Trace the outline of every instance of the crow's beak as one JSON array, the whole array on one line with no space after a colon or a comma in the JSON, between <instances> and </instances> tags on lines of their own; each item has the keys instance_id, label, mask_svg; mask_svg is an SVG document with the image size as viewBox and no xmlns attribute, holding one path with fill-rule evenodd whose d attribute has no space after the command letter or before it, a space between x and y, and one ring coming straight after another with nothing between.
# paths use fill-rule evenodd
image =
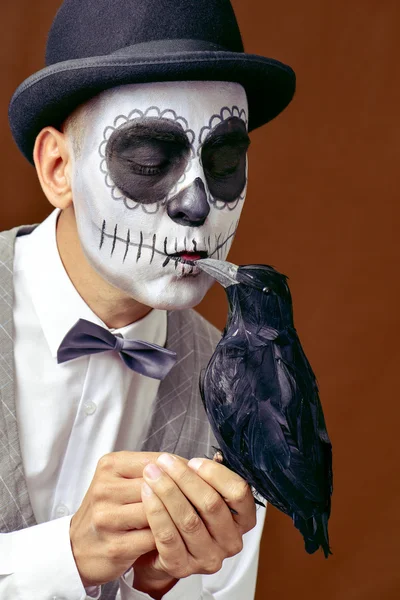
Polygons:
<instances>
[{"instance_id":1,"label":"crow's beak","mask_svg":"<svg viewBox=\"0 0 400 600\"><path fill-rule=\"evenodd\" d=\"M238 283L236 275L239 267L237 265L224 261L207 258L196 261L197 266L216 280L225 288Z\"/></svg>"}]
</instances>

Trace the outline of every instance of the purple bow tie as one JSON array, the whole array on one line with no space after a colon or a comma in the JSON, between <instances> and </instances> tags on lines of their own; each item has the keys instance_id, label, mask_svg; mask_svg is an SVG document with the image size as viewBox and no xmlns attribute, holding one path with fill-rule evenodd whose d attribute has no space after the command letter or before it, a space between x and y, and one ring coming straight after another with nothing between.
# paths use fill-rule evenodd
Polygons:
<instances>
[{"instance_id":1,"label":"purple bow tie","mask_svg":"<svg viewBox=\"0 0 400 600\"><path fill-rule=\"evenodd\" d=\"M124 339L121 334L114 335L106 329L85 319L79 319L66 335L59 347L57 354L58 363L66 362L80 356L113 350L119 352L121 358L129 368L143 375L160 380L164 379L176 362L176 353L158 345L143 341L137 340Z\"/></svg>"}]
</instances>

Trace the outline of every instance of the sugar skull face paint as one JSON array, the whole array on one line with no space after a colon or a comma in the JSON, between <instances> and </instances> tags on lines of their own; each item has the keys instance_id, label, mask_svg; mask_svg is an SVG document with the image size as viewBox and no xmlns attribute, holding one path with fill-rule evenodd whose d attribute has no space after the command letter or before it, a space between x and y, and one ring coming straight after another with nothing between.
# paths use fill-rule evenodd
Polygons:
<instances>
[{"instance_id":1,"label":"sugar skull face paint","mask_svg":"<svg viewBox=\"0 0 400 600\"><path fill-rule=\"evenodd\" d=\"M142 303L156 308L179 309L194 306L199 303L214 281L195 266L195 258L208 256L225 260L234 238L246 193L247 179L247 150L249 143L247 132L248 108L244 89L237 83L207 82L173 82L127 85L104 92L87 104L79 154L75 153L72 169L72 190L79 237L88 262L104 279Z\"/></svg>"}]
</instances>

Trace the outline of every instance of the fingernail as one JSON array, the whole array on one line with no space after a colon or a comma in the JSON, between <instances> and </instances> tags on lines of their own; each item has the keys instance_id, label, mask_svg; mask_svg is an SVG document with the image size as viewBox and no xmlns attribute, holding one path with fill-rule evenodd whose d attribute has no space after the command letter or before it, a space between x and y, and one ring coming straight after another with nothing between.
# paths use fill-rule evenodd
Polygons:
<instances>
[{"instance_id":1,"label":"fingernail","mask_svg":"<svg viewBox=\"0 0 400 600\"><path fill-rule=\"evenodd\" d=\"M145 496L151 496L153 493L152 489L150 487L147 483L143 482L142 485L142 494Z\"/></svg>"},{"instance_id":2,"label":"fingernail","mask_svg":"<svg viewBox=\"0 0 400 600\"><path fill-rule=\"evenodd\" d=\"M167 467L165 468L171 467L173 466L175 462L175 458L168 454L163 454L157 458L157 462L163 466Z\"/></svg>"},{"instance_id":3,"label":"fingernail","mask_svg":"<svg viewBox=\"0 0 400 600\"><path fill-rule=\"evenodd\" d=\"M203 462L203 460L199 458L193 458L188 462L188 466L197 471L199 469Z\"/></svg>"},{"instance_id":4,"label":"fingernail","mask_svg":"<svg viewBox=\"0 0 400 600\"><path fill-rule=\"evenodd\" d=\"M160 469L155 465L151 463L146 466L143 472L149 479L153 480L157 480L161 475L162 474Z\"/></svg>"}]
</instances>

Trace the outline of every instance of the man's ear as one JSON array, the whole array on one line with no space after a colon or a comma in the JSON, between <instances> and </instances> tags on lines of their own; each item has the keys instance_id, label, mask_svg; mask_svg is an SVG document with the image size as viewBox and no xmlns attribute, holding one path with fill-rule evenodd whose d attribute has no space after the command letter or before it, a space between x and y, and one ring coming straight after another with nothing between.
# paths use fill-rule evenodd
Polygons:
<instances>
[{"instance_id":1,"label":"man's ear","mask_svg":"<svg viewBox=\"0 0 400 600\"><path fill-rule=\"evenodd\" d=\"M53 127L45 127L38 135L35 142L33 158L40 183L44 193L52 205L63 210L72 204L71 175L70 177L71 159L70 151L67 142L66 135Z\"/></svg>"}]
</instances>

